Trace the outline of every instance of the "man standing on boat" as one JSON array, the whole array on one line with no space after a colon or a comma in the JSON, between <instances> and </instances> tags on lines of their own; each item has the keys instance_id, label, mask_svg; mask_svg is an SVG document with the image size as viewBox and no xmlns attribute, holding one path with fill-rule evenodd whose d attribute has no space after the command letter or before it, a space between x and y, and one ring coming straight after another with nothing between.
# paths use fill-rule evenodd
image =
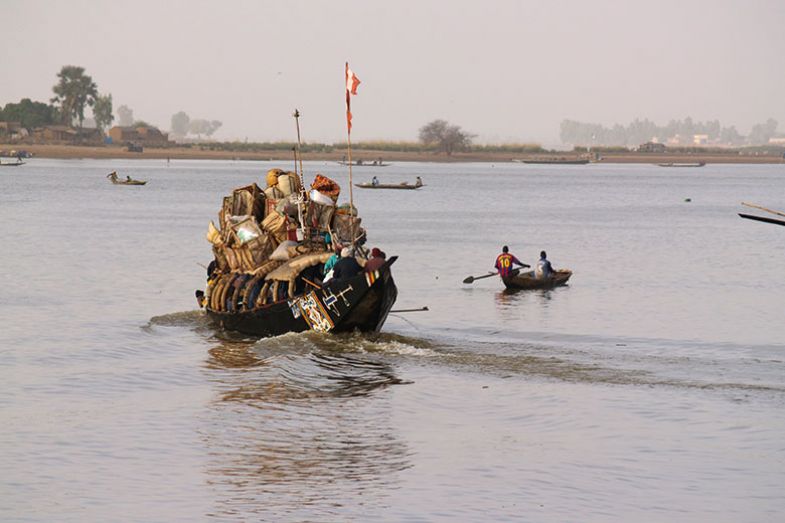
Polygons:
<instances>
[{"instance_id":1,"label":"man standing on boat","mask_svg":"<svg viewBox=\"0 0 785 523\"><path fill-rule=\"evenodd\" d=\"M379 181L377 177L375 176L373 176L372 181L373 182L371 182L373 186L377 186L379 185Z\"/></svg>"},{"instance_id":2,"label":"man standing on boat","mask_svg":"<svg viewBox=\"0 0 785 523\"><path fill-rule=\"evenodd\" d=\"M504 278L512 276L513 266L515 264L525 268L530 268L530 265L521 262L513 255L509 253L509 248L505 245L502 249L502 254L499 255L496 260L495 267L497 270L500 277Z\"/></svg>"}]
</instances>

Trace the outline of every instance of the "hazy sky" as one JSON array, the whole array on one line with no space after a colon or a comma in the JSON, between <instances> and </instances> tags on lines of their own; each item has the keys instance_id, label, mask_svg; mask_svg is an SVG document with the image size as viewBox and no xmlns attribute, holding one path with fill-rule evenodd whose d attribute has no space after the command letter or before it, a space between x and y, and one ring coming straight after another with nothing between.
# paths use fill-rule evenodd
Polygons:
<instances>
[{"instance_id":1,"label":"hazy sky","mask_svg":"<svg viewBox=\"0 0 785 523\"><path fill-rule=\"evenodd\" d=\"M215 139L293 140L296 134L290 112L299 107L304 140L329 142L345 140L343 69L347 59L362 82L353 103L353 140L416 140L419 127L439 117L477 134L477 142L558 142L559 124L565 118L608 124L646 117L664 125L671 118L716 119L746 134L752 125L773 116L785 131L785 0L631 1L482 0L350 1L146 1L122 2L1 0L3 44L0 48L0 103L15 102L24 97L47 102L61 65L83 65L103 93L112 93L115 107L128 104L136 117L169 130L172 114L182 110L194 118L220 119L224 124Z\"/></svg>"}]
</instances>

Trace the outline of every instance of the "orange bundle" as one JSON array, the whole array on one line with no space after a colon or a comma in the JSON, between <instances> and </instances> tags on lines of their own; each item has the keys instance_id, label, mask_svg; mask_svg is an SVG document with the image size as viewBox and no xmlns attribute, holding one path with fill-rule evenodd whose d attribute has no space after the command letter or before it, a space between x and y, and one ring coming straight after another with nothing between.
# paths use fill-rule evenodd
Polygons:
<instances>
[{"instance_id":1,"label":"orange bundle","mask_svg":"<svg viewBox=\"0 0 785 523\"><path fill-rule=\"evenodd\" d=\"M311 186L311 188L329 196L334 200L337 200L340 193L340 186L333 180L320 174L317 174Z\"/></svg>"}]
</instances>

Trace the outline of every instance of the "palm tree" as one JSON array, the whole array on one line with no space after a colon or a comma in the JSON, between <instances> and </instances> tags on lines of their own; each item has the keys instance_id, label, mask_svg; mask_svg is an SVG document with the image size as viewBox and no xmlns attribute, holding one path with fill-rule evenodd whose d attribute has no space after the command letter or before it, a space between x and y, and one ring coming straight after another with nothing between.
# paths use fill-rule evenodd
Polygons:
<instances>
[{"instance_id":1,"label":"palm tree","mask_svg":"<svg viewBox=\"0 0 785 523\"><path fill-rule=\"evenodd\" d=\"M98 95L97 87L90 76L84 74L85 70L82 66L63 66L58 74L59 82L52 88L55 95L51 102L60 104L60 109L65 125L71 125L74 120L78 120L80 131L84 120L84 110L86 105L93 106Z\"/></svg>"}]
</instances>

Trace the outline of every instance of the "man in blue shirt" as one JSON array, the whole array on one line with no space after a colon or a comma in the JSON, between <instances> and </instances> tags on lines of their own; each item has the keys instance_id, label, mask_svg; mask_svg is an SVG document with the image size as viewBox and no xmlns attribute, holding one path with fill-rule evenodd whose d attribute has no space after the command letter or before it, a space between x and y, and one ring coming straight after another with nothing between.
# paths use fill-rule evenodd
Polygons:
<instances>
[{"instance_id":1,"label":"man in blue shirt","mask_svg":"<svg viewBox=\"0 0 785 523\"><path fill-rule=\"evenodd\" d=\"M537 278L541 279L546 278L551 278L554 273L552 266L549 260L547 260L547 255L545 251L541 251L540 255L540 259L535 270L535 274Z\"/></svg>"}]
</instances>

